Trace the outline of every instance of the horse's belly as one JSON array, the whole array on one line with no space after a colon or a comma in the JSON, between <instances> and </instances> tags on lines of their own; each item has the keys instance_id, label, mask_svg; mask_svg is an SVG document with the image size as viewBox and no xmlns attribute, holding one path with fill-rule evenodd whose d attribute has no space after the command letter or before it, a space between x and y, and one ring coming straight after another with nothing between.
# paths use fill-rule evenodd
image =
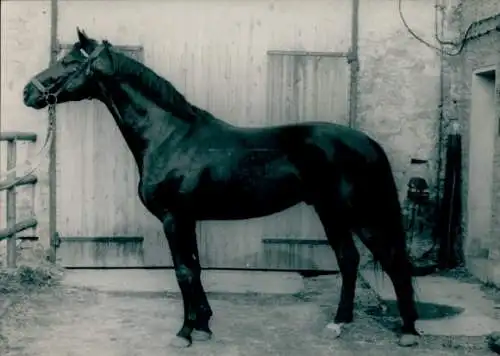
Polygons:
<instances>
[{"instance_id":1,"label":"horse's belly","mask_svg":"<svg viewBox=\"0 0 500 356\"><path fill-rule=\"evenodd\" d=\"M263 175L238 176L222 184L214 184L213 188L206 191L199 207L201 211L199 215L201 219L223 220L243 219L266 216L288 208L302 201L304 197L300 180L295 174L279 174L271 175L261 174Z\"/></svg>"}]
</instances>

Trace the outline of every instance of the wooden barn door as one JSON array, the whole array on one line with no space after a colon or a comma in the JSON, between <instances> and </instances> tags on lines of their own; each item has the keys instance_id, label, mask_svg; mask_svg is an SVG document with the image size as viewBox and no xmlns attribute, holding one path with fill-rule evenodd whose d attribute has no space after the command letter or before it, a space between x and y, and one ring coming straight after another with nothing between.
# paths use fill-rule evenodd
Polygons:
<instances>
[{"instance_id":1,"label":"wooden barn door","mask_svg":"<svg viewBox=\"0 0 500 356\"><path fill-rule=\"evenodd\" d=\"M299 270L338 270L333 252L327 244L323 229L312 208L302 204L285 211L266 217L236 221L214 221L203 223L199 240L200 260L204 266L224 268ZM300 53L270 52L267 59L267 119L266 126L317 120L344 124L348 124L349 65L345 57L333 54L308 55Z\"/></svg>"},{"instance_id":2,"label":"wooden barn door","mask_svg":"<svg viewBox=\"0 0 500 356\"><path fill-rule=\"evenodd\" d=\"M57 230L62 241L56 255L65 267L117 267L172 266L170 252L160 224L143 206L137 195L138 175L134 160L116 124L104 105L96 101L59 104L57 111ZM197 224L201 266L212 268L247 268L295 270L306 269L337 270L334 254L326 243L324 232L313 209L303 204L272 216L235 222L206 222ZM317 54L270 52L268 56L267 85L267 125L320 120L348 124L348 90L349 66L345 57L327 53ZM142 48L118 47L130 56L142 61Z\"/></svg>"},{"instance_id":3,"label":"wooden barn door","mask_svg":"<svg viewBox=\"0 0 500 356\"><path fill-rule=\"evenodd\" d=\"M171 266L170 252L162 231L161 225L144 207L138 198L137 191L138 175L135 161L111 115L102 103L95 101L83 101L60 104L57 108L57 229L61 241L57 254L58 258L65 267L77 267ZM142 48L117 47L120 51L142 62Z\"/></svg>"},{"instance_id":4,"label":"wooden barn door","mask_svg":"<svg viewBox=\"0 0 500 356\"><path fill-rule=\"evenodd\" d=\"M316 121L333 122L348 125L349 108L349 65L345 56L334 53L311 53L272 51L268 53L268 72L267 115L270 125ZM267 268L288 269L304 269L337 270L337 264L333 252L327 243L325 233L313 208L303 203L292 208L272 216L264 221L263 232L263 263Z\"/></svg>"}]
</instances>

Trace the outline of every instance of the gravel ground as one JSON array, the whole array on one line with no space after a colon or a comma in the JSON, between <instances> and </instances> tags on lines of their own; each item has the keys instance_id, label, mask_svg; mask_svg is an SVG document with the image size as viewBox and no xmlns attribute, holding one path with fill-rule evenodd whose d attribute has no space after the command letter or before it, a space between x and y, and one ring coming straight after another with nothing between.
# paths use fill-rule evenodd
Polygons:
<instances>
[{"instance_id":1,"label":"gravel ground","mask_svg":"<svg viewBox=\"0 0 500 356\"><path fill-rule=\"evenodd\" d=\"M180 325L182 304L179 295L162 293L107 293L81 288L54 286L26 294L17 292L9 294L9 300L14 301L0 321L0 356L93 356L214 355L288 355L385 355L493 355L486 347L485 338L423 336L419 346L405 350L396 345L397 337L393 330L400 321L386 317L377 319L366 312L378 304L370 290L358 286L355 322L348 326L339 339L334 339L325 326L335 310L339 295L340 280L338 276L322 276L305 279L305 290L295 295L228 294L214 293L208 295L215 313L212 325L215 337L208 342L196 343L188 349L174 349L169 346L169 341Z\"/></svg>"}]
</instances>

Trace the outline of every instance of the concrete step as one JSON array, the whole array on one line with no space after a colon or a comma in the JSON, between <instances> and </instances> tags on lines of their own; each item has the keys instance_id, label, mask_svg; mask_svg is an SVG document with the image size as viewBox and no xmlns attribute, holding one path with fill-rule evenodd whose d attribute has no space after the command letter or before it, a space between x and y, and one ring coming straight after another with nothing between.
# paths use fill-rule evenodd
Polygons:
<instances>
[{"instance_id":1,"label":"concrete step","mask_svg":"<svg viewBox=\"0 0 500 356\"><path fill-rule=\"evenodd\" d=\"M106 292L144 292L148 293L165 292L180 292L174 270L164 269L129 269L93 270L77 269L75 270L66 270L62 283L68 286L90 288ZM206 270L202 272L202 281L206 292L237 293L291 294L297 293L302 290L304 286L302 277L298 273L286 272L233 271Z\"/></svg>"}]
</instances>

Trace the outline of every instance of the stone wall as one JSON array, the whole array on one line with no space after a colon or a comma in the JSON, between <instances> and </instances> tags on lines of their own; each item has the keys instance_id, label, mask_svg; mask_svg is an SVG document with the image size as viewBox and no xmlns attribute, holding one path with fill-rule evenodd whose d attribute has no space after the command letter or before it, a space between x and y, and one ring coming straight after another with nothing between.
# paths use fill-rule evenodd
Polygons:
<instances>
[{"instance_id":1,"label":"stone wall","mask_svg":"<svg viewBox=\"0 0 500 356\"><path fill-rule=\"evenodd\" d=\"M408 232L408 242L412 241L411 254L415 257L420 256L432 247L432 232L435 222L435 204L438 192L437 187L437 175L440 165L438 152L439 134L440 81L440 57L438 52L413 36L410 30L425 41L433 46L437 45L434 36L434 23L435 15L434 0L422 1L402 0L402 14L409 28L405 28L399 12L397 1L375 0L360 0L359 33L359 52L360 62L358 112L355 127L369 133L382 145L387 152L394 172ZM430 186L430 204L426 205L417 221L410 230L411 204L406 200L408 180L415 176L422 176ZM411 158L427 160L428 164L418 165L411 165ZM417 226L423 228L417 231ZM366 250L361 248L366 255Z\"/></svg>"},{"instance_id":2,"label":"stone wall","mask_svg":"<svg viewBox=\"0 0 500 356\"><path fill-rule=\"evenodd\" d=\"M405 186L412 175L422 173L434 190L436 182L438 129L440 60L437 52L414 38L402 24L395 1L381 0L361 0L359 22L359 51L360 61L359 84L358 115L355 126L373 135L388 152L403 200L406 191ZM403 14L410 28L427 41L434 43L434 0L418 1L403 0ZM424 172L415 172L410 165L411 158L427 159L429 163Z\"/></svg>"},{"instance_id":3,"label":"stone wall","mask_svg":"<svg viewBox=\"0 0 500 356\"><path fill-rule=\"evenodd\" d=\"M32 159L40 149L43 142L47 127L47 110L36 111L25 107L22 101L22 89L33 74L42 70L48 66L50 53L50 0L28 0L24 1L1 1L1 88L0 131L26 131L38 133L38 139L36 144L18 143L17 163L22 163L27 159ZM48 157L42 157L40 168L35 173L38 177L38 184L34 186L24 186L17 189L17 221L34 214L39 222L38 228L24 231L23 235L39 236L43 245L47 247L49 243L48 230ZM5 214L5 191L0 193L0 228L6 227ZM6 142L1 142L0 147L0 174L6 170ZM5 248L5 242L0 242L0 248Z\"/></svg>"},{"instance_id":4,"label":"stone wall","mask_svg":"<svg viewBox=\"0 0 500 356\"><path fill-rule=\"evenodd\" d=\"M476 174L481 175L485 172L470 172L470 121L480 119L471 116L472 82L473 84L474 71L495 65L500 68L500 32L494 28L500 24L500 2L493 0L477 0L459 1L450 1L451 5L447 10L447 23L449 31L456 38L462 36L470 24L476 22L460 55L446 58L444 67L446 72L445 80L447 85L444 105L446 120L458 119L460 123L462 136L463 166L462 184L463 196L463 244L468 268L481 279L500 284L500 241L498 237L500 233L500 143L498 135L498 121L492 125L497 129L490 134L495 135L494 154L494 161L491 192L492 197L491 218L491 227L486 228L486 234L479 236L467 236L469 225L468 217L471 207L468 206L469 188L469 174ZM497 110L496 121L500 116L500 102L498 88L498 68L497 71Z\"/></svg>"}]
</instances>

